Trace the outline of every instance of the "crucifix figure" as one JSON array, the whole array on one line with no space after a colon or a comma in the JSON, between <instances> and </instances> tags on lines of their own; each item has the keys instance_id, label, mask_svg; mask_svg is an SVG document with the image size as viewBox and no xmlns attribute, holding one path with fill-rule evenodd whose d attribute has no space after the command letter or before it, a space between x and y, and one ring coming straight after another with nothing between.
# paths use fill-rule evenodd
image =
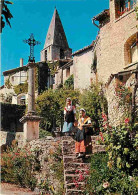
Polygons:
<instances>
[{"instance_id":1,"label":"crucifix figure","mask_svg":"<svg viewBox=\"0 0 138 195\"><path fill-rule=\"evenodd\" d=\"M23 42L28 44L29 46L30 44L30 54L28 62L35 62L34 51L34 46L42 43L40 43L40 42L35 40L34 37L33 33L31 34L29 39L23 41Z\"/></svg>"}]
</instances>

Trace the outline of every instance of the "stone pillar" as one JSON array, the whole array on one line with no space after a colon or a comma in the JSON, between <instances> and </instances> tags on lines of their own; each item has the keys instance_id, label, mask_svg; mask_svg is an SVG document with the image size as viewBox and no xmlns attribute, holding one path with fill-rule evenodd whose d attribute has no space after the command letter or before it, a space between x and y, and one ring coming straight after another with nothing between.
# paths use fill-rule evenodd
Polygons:
<instances>
[{"instance_id":1,"label":"stone pillar","mask_svg":"<svg viewBox=\"0 0 138 195\"><path fill-rule=\"evenodd\" d=\"M29 69L28 75L29 77L28 86L28 113L33 114L35 113L35 65L34 63L30 63L27 65Z\"/></svg>"},{"instance_id":2,"label":"stone pillar","mask_svg":"<svg viewBox=\"0 0 138 195\"><path fill-rule=\"evenodd\" d=\"M35 111L35 73L35 63L29 63L27 66L29 70L29 74L28 89L28 109L27 114L20 119L20 123L21 121L23 124L24 139L24 143L25 143L32 140L40 138L39 137L39 123L41 119L41 117L37 116L36 112Z\"/></svg>"}]
</instances>

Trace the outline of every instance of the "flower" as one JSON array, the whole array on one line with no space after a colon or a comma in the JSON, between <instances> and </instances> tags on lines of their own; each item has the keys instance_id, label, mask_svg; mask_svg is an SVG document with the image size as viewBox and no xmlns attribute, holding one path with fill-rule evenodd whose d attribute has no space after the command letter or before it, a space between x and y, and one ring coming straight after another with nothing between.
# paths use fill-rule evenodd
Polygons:
<instances>
[{"instance_id":1,"label":"flower","mask_svg":"<svg viewBox=\"0 0 138 195\"><path fill-rule=\"evenodd\" d=\"M125 124L128 124L129 122L129 118L127 118L124 120Z\"/></svg>"},{"instance_id":2,"label":"flower","mask_svg":"<svg viewBox=\"0 0 138 195\"><path fill-rule=\"evenodd\" d=\"M76 170L75 173L78 173L79 171L80 170Z\"/></svg>"},{"instance_id":3,"label":"flower","mask_svg":"<svg viewBox=\"0 0 138 195\"><path fill-rule=\"evenodd\" d=\"M108 188L110 186L109 182L105 182L104 184L103 182L103 187L106 188Z\"/></svg>"},{"instance_id":4,"label":"flower","mask_svg":"<svg viewBox=\"0 0 138 195\"><path fill-rule=\"evenodd\" d=\"M81 174L80 173L78 181L80 181L80 182L84 180L84 176Z\"/></svg>"},{"instance_id":5,"label":"flower","mask_svg":"<svg viewBox=\"0 0 138 195\"><path fill-rule=\"evenodd\" d=\"M19 153L15 153L15 155L19 155Z\"/></svg>"},{"instance_id":6,"label":"flower","mask_svg":"<svg viewBox=\"0 0 138 195\"><path fill-rule=\"evenodd\" d=\"M131 176L129 176L129 180L132 181L134 181L134 178Z\"/></svg>"},{"instance_id":7,"label":"flower","mask_svg":"<svg viewBox=\"0 0 138 195\"><path fill-rule=\"evenodd\" d=\"M107 117L106 114L102 113L102 117L104 121L107 121Z\"/></svg>"}]
</instances>

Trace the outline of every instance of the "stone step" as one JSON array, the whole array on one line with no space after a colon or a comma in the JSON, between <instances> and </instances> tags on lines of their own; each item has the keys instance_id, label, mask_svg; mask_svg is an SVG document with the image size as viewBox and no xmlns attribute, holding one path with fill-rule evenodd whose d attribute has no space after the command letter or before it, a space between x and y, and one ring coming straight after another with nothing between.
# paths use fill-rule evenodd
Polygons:
<instances>
[{"instance_id":1,"label":"stone step","mask_svg":"<svg viewBox=\"0 0 138 195\"><path fill-rule=\"evenodd\" d=\"M83 162L83 159L81 158L77 159L75 155L71 155L73 156L63 156L63 162L66 163L74 163L81 162L79 163Z\"/></svg>"},{"instance_id":2,"label":"stone step","mask_svg":"<svg viewBox=\"0 0 138 195\"><path fill-rule=\"evenodd\" d=\"M65 182L66 180L65 184L73 183L78 182L85 182L87 179L89 175L81 174L68 174L66 175L65 173Z\"/></svg>"},{"instance_id":3,"label":"stone step","mask_svg":"<svg viewBox=\"0 0 138 195\"><path fill-rule=\"evenodd\" d=\"M75 170L80 169L89 169L90 165L90 163L74 163L70 162L72 163L64 163L64 170L77 169Z\"/></svg>"},{"instance_id":4,"label":"stone step","mask_svg":"<svg viewBox=\"0 0 138 195\"><path fill-rule=\"evenodd\" d=\"M99 136L91 136L91 140L94 141L92 140L97 140Z\"/></svg>"},{"instance_id":5,"label":"stone step","mask_svg":"<svg viewBox=\"0 0 138 195\"><path fill-rule=\"evenodd\" d=\"M89 175L89 170L87 168L83 169L84 168L81 168L77 169L71 169L65 170L65 174L80 174L81 173L85 175Z\"/></svg>"},{"instance_id":6,"label":"stone step","mask_svg":"<svg viewBox=\"0 0 138 195\"><path fill-rule=\"evenodd\" d=\"M86 185L85 182L77 182L77 181L72 183L66 184L66 188L67 190L70 189L75 190L79 190L83 191L84 190Z\"/></svg>"},{"instance_id":7,"label":"stone step","mask_svg":"<svg viewBox=\"0 0 138 195\"><path fill-rule=\"evenodd\" d=\"M105 150L105 146L103 145L95 145L93 146L92 147L92 153L104 152Z\"/></svg>"},{"instance_id":8,"label":"stone step","mask_svg":"<svg viewBox=\"0 0 138 195\"><path fill-rule=\"evenodd\" d=\"M84 195L85 193L81 190L68 189L66 192L66 195Z\"/></svg>"},{"instance_id":9,"label":"stone step","mask_svg":"<svg viewBox=\"0 0 138 195\"><path fill-rule=\"evenodd\" d=\"M72 136L62 136L62 141L67 141L74 140Z\"/></svg>"},{"instance_id":10,"label":"stone step","mask_svg":"<svg viewBox=\"0 0 138 195\"><path fill-rule=\"evenodd\" d=\"M63 150L62 154L65 155L73 155L71 154L75 155L75 151L74 147L70 148L67 148L63 149Z\"/></svg>"}]
</instances>

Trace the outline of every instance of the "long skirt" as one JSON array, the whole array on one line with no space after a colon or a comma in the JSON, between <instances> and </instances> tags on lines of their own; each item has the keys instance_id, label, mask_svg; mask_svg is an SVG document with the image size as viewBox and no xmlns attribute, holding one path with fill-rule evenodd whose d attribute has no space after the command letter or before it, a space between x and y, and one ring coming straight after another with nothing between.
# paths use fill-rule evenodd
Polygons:
<instances>
[{"instance_id":1,"label":"long skirt","mask_svg":"<svg viewBox=\"0 0 138 195\"><path fill-rule=\"evenodd\" d=\"M64 123L62 132L68 132L72 131L73 127L73 122L68 123L65 121Z\"/></svg>"},{"instance_id":2,"label":"long skirt","mask_svg":"<svg viewBox=\"0 0 138 195\"><path fill-rule=\"evenodd\" d=\"M75 139L76 139L75 146L75 152L78 153L82 152L86 152L85 139L85 130L83 129L84 130L77 129L77 131Z\"/></svg>"}]
</instances>

